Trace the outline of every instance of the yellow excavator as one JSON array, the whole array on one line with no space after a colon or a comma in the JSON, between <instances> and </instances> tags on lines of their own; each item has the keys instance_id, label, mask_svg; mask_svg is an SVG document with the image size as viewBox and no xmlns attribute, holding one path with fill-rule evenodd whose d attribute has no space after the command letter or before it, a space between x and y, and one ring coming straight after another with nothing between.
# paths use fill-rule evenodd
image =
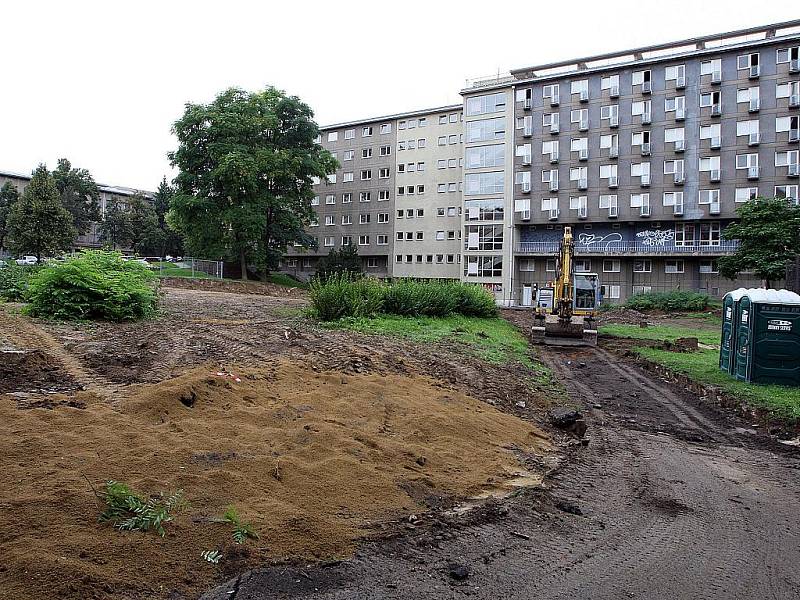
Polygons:
<instances>
[{"instance_id":1,"label":"yellow excavator","mask_svg":"<svg viewBox=\"0 0 800 600\"><path fill-rule=\"evenodd\" d=\"M600 302L599 283L597 273L574 273L574 241L571 227L566 226L560 245L559 256L556 267L556 278L545 287L538 290L535 315L531 335L534 342L563 346L597 346L596 312Z\"/></svg>"}]
</instances>

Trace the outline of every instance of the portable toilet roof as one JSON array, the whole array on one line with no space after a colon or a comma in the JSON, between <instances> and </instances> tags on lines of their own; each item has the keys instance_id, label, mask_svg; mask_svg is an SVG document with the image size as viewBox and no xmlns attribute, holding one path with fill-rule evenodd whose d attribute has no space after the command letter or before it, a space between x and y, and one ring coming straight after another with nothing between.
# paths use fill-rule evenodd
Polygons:
<instances>
[{"instance_id":1,"label":"portable toilet roof","mask_svg":"<svg viewBox=\"0 0 800 600\"><path fill-rule=\"evenodd\" d=\"M737 301L750 290L742 287L735 290L729 292L724 295L723 298L728 297L732 298L732 300Z\"/></svg>"},{"instance_id":2,"label":"portable toilet roof","mask_svg":"<svg viewBox=\"0 0 800 600\"><path fill-rule=\"evenodd\" d=\"M750 300L752 304L789 304L793 305L800 304L800 294L783 289L779 290L760 288L753 288L746 290L742 296L746 295Z\"/></svg>"}]
</instances>

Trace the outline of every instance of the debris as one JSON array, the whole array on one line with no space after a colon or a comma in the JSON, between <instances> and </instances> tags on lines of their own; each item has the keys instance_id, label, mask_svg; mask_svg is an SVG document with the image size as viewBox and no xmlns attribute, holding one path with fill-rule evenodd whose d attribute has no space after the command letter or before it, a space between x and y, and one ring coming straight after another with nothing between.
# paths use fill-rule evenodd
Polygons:
<instances>
[{"instance_id":1,"label":"debris","mask_svg":"<svg viewBox=\"0 0 800 600\"><path fill-rule=\"evenodd\" d=\"M511 535L525 540L530 540L531 538L529 535L518 532L513 531L512 530Z\"/></svg>"},{"instance_id":2,"label":"debris","mask_svg":"<svg viewBox=\"0 0 800 600\"><path fill-rule=\"evenodd\" d=\"M579 516L583 515L582 510L576 505L568 501L562 500L558 500L555 504L556 508L563 512Z\"/></svg>"},{"instance_id":3,"label":"debris","mask_svg":"<svg viewBox=\"0 0 800 600\"><path fill-rule=\"evenodd\" d=\"M526 408L526 402L524 401L517 401L514 405L520 408Z\"/></svg>"},{"instance_id":4,"label":"debris","mask_svg":"<svg viewBox=\"0 0 800 600\"><path fill-rule=\"evenodd\" d=\"M550 422L556 427L564 429L571 427L577 420L581 418L581 413L575 409L564 407L556 407L550 411Z\"/></svg>"},{"instance_id":5,"label":"debris","mask_svg":"<svg viewBox=\"0 0 800 600\"><path fill-rule=\"evenodd\" d=\"M448 568L450 577L456 580L460 581L466 579L470 573L470 568L466 565L452 563Z\"/></svg>"}]
</instances>

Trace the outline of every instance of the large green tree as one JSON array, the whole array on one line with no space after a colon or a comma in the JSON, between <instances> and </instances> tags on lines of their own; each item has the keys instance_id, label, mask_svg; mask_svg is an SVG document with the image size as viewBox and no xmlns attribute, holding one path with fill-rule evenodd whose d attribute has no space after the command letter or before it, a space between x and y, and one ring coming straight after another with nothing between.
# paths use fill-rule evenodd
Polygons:
<instances>
[{"instance_id":1,"label":"large green tree","mask_svg":"<svg viewBox=\"0 0 800 600\"><path fill-rule=\"evenodd\" d=\"M169 255L174 256L183 255L182 245L183 245L181 236L174 230L169 225L167 221L167 214L169 210L172 199L175 195L175 191L173 187L169 185L165 177L164 177L153 197L153 205L158 221L158 226L162 233L160 250L156 253L162 257Z\"/></svg>"},{"instance_id":2,"label":"large green tree","mask_svg":"<svg viewBox=\"0 0 800 600\"><path fill-rule=\"evenodd\" d=\"M19 198L19 193L17 188L12 182L6 182L0 190L0 252L5 251L5 244L7 236L7 222L11 209Z\"/></svg>"},{"instance_id":3,"label":"large green tree","mask_svg":"<svg viewBox=\"0 0 800 600\"><path fill-rule=\"evenodd\" d=\"M128 211L130 215L130 245L134 252L140 255L151 256L157 255L161 256L160 252L165 235L159 224L158 215L152 204L140 195L135 195L128 202Z\"/></svg>"},{"instance_id":4,"label":"large green tree","mask_svg":"<svg viewBox=\"0 0 800 600\"><path fill-rule=\"evenodd\" d=\"M7 222L9 247L18 254L30 253L40 259L45 255L52 255L60 253L70 248L77 232L73 225L73 217L63 205L54 179L43 163L34 170L32 177L21 198L13 204Z\"/></svg>"},{"instance_id":5,"label":"large green tree","mask_svg":"<svg viewBox=\"0 0 800 600\"><path fill-rule=\"evenodd\" d=\"M730 240L738 239L740 244L735 253L717 260L720 272L725 278L733 279L743 271L753 272L770 287L771 283L784 277L787 263L800 253L800 207L785 198L756 198L745 203L737 209L740 220L727 226L723 232L723 238Z\"/></svg>"},{"instance_id":6,"label":"large green tree","mask_svg":"<svg viewBox=\"0 0 800 600\"><path fill-rule=\"evenodd\" d=\"M349 244L338 249L332 249L327 256L323 256L318 262L316 274L323 281L336 274L348 274L352 276L357 276L362 274L362 266L361 259L358 254L357 247Z\"/></svg>"},{"instance_id":7,"label":"large green tree","mask_svg":"<svg viewBox=\"0 0 800 600\"><path fill-rule=\"evenodd\" d=\"M130 244L131 238L131 231L132 225L130 212L125 204L115 197L112 197L106 204L105 216L100 225L100 239L106 247L113 249L127 248Z\"/></svg>"},{"instance_id":8,"label":"large green tree","mask_svg":"<svg viewBox=\"0 0 800 600\"><path fill-rule=\"evenodd\" d=\"M85 235L89 230L92 223L100 220L100 211L99 207L100 195L98 187L88 170L73 168L69 160L63 158L58 160L57 167L52 174L63 205L72 214L73 222L77 235Z\"/></svg>"},{"instance_id":9,"label":"large green tree","mask_svg":"<svg viewBox=\"0 0 800 600\"><path fill-rule=\"evenodd\" d=\"M247 266L252 265L265 277L277 264L289 244L313 245L313 240L304 230L315 214L310 204L315 178L324 179L338 167L336 160L316 142L319 131L310 108L298 99L272 87L253 94L234 87L223 92L210 105L187 104L183 116L174 123L173 130L179 141L178 149L169 155L171 162L180 170L175 180L177 192L172 201L168 220L183 236L190 251L205 257L229 256L240 261L243 278L247 278Z\"/></svg>"}]
</instances>

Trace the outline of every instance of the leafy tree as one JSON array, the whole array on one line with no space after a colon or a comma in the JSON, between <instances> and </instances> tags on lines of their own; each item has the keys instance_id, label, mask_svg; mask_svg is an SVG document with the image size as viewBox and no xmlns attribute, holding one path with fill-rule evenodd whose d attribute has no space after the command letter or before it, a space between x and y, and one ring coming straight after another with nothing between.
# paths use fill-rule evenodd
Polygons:
<instances>
[{"instance_id":1,"label":"leafy tree","mask_svg":"<svg viewBox=\"0 0 800 600\"><path fill-rule=\"evenodd\" d=\"M100 239L107 246L113 249L116 249L130 246L132 234L131 231L132 227L131 216L130 212L125 205L116 198L112 198L107 202L105 217L100 226Z\"/></svg>"},{"instance_id":2,"label":"leafy tree","mask_svg":"<svg viewBox=\"0 0 800 600\"><path fill-rule=\"evenodd\" d=\"M13 204L7 222L8 236L10 240L9 247L18 254L30 253L41 259L43 255L60 253L70 248L76 234L72 216L63 205L54 179L48 171L45 165L41 164L33 173L32 177L21 198Z\"/></svg>"},{"instance_id":3,"label":"leafy tree","mask_svg":"<svg viewBox=\"0 0 800 600\"><path fill-rule=\"evenodd\" d=\"M130 245L134 252L141 255L153 255L158 254L162 247L165 235L163 230L159 227L158 217L153 205L140 195L135 195L129 200L127 209L130 223L129 237Z\"/></svg>"},{"instance_id":4,"label":"leafy tree","mask_svg":"<svg viewBox=\"0 0 800 600\"><path fill-rule=\"evenodd\" d=\"M99 222L101 217L99 208L100 196L98 187L88 170L73 168L69 160L63 158L58 160L57 168L52 174L63 205L71 214L73 218L73 223L78 235L85 235L89 230L93 222Z\"/></svg>"},{"instance_id":5,"label":"leafy tree","mask_svg":"<svg viewBox=\"0 0 800 600\"><path fill-rule=\"evenodd\" d=\"M275 267L289 244L314 245L314 240L303 231L315 215L311 205L314 178L323 179L338 167L336 160L315 141L319 131L310 108L298 99L272 87L261 92L251 93L233 88L225 90L209 105L187 104L183 116L174 123L173 130L179 141L179 149L169 154L171 162L181 170L175 180L177 192L172 201L168 220L183 236L191 252L206 256L230 255L240 261L243 277L247 279L247 265L254 265L265 276Z\"/></svg>"},{"instance_id":6,"label":"leafy tree","mask_svg":"<svg viewBox=\"0 0 800 600\"><path fill-rule=\"evenodd\" d=\"M346 274L357 276L362 274L361 262L356 246L349 244L338 249L332 249L327 256L320 258L318 265L316 274L322 281L326 281L331 276L335 274Z\"/></svg>"},{"instance_id":7,"label":"leafy tree","mask_svg":"<svg viewBox=\"0 0 800 600\"><path fill-rule=\"evenodd\" d=\"M770 287L771 283L784 277L787 262L800 253L800 207L785 198L756 198L744 204L737 210L740 220L727 226L722 235L727 240L738 239L740 244L735 253L717 260L720 272L725 278L734 279L742 271L752 271Z\"/></svg>"},{"instance_id":8,"label":"leafy tree","mask_svg":"<svg viewBox=\"0 0 800 600\"><path fill-rule=\"evenodd\" d=\"M5 243L7 235L7 222L12 207L19 198L19 193L17 187L10 182L6 182L0 190L0 253L5 249Z\"/></svg>"},{"instance_id":9,"label":"leafy tree","mask_svg":"<svg viewBox=\"0 0 800 600\"><path fill-rule=\"evenodd\" d=\"M176 256L183 254L182 245L182 238L177 232L170 227L167 221L167 216L170 206L171 201L175 194L174 188L168 184L165 176L153 197L153 206L157 216L159 229L163 232L160 249L157 254L162 257L167 255Z\"/></svg>"}]
</instances>

